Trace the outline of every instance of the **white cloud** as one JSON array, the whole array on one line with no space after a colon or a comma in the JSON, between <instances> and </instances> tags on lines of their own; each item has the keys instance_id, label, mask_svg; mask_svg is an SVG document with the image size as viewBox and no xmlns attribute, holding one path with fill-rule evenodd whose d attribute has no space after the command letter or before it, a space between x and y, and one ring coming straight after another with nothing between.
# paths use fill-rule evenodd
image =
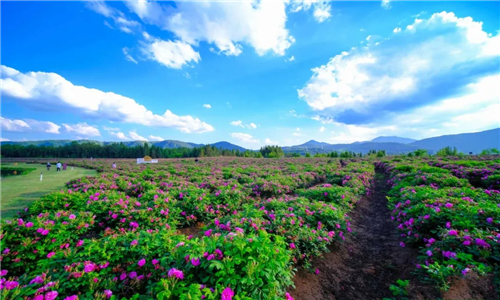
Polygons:
<instances>
[{"instance_id":1,"label":"white cloud","mask_svg":"<svg viewBox=\"0 0 500 300\"><path fill-rule=\"evenodd\" d=\"M273 141L268 138L265 139L265 144L268 145L276 145L279 144Z\"/></svg>"},{"instance_id":2,"label":"white cloud","mask_svg":"<svg viewBox=\"0 0 500 300\"><path fill-rule=\"evenodd\" d=\"M103 129L107 131L119 131L120 129L115 127L111 127L103 126Z\"/></svg>"},{"instance_id":3,"label":"white cloud","mask_svg":"<svg viewBox=\"0 0 500 300\"><path fill-rule=\"evenodd\" d=\"M231 135L232 137L241 141L245 143L259 143L259 140L253 138L251 135L243 133L231 133Z\"/></svg>"},{"instance_id":4,"label":"white cloud","mask_svg":"<svg viewBox=\"0 0 500 300\"><path fill-rule=\"evenodd\" d=\"M213 127L197 118L188 115L184 116L177 116L167 109L163 115L155 114L138 103L133 99L110 92L105 92L95 89L74 85L58 74L41 72L33 72L21 73L14 69L2 65L0 84L2 88L2 96L15 98L24 104L39 108L55 109L53 108L64 109L68 112L76 112L84 116L97 117L114 122L122 122L149 126L174 128L186 133L200 133L214 131Z\"/></svg>"},{"instance_id":5,"label":"white cloud","mask_svg":"<svg viewBox=\"0 0 500 300\"><path fill-rule=\"evenodd\" d=\"M149 135L148 137L150 141L164 141L165 139L161 137L157 136Z\"/></svg>"},{"instance_id":6,"label":"white cloud","mask_svg":"<svg viewBox=\"0 0 500 300\"><path fill-rule=\"evenodd\" d=\"M295 60L295 57L293 55L289 58L284 60L287 62L290 62Z\"/></svg>"},{"instance_id":7,"label":"white cloud","mask_svg":"<svg viewBox=\"0 0 500 300\"><path fill-rule=\"evenodd\" d=\"M0 142L10 141L11 140L6 138L0 137L0 138Z\"/></svg>"},{"instance_id":8,"label":"white cloud","mask_svg":"<svg viewBox=\"0 0 500 300\"><path fill-rule=\"evenodd\" d=\"M233 121L230 123L231 125L236 126L244 127L241 120L237 120L239 121Z\"/></svg>"},{"instance_id":9,"label":"white cloud","mask_svg":"<svg viewBox=\"0 0 500 300\"><path fill-rule=\"evenodd\" d=\"M127 19L124 14L120 11L110 6L106 5L104 1L86 1L86 7L106 17L107 18L111 18L114 22L115 27L126 33L132 34L141 27L139 22L132 20ZM106 21L103 23L110 28L114 28Z\"/></svg>"},{"instance_id":10,"label":"white cloud","mask_svg":"<svg viewBox=\"0 0 500 300\"><path fill-rule=\"evenodd\" d=\"M110 132L110 134L116 137L121 140L129 140L129 138L122 132Z\"/></svg>"},{"instance_id":11,"label":"white cloud","mask_svg":"<svg viewBox=\"0 0 500 300\"><path fill-rule=\"evenodd\" d=\"M297 126L296 131L300 131L300 128L298 127Z\"/></svg>"},{"instance_id":12,"label":"white cloud","mask_svg":"<svg viewBox=\"0 0 500 300\"><path fill-rule=\"evenodd\" d=\"M319 130L319 132L324 132L325 131L325 127L323 125Z\"/></svg>"},{"instance_id":13,"label":"white cloud","mask_svg":"<svg viewBox=\"0 0 500 300\"><path fill-rule=\"evenodd\" d=\"M255 129L257 128L257 125L253 123L251 123L247 125L248 128Z\"/></svg>"},{"instance_id":14,"label":"white cloud","mask_svg":"<svg viewBox=\"0 0 500 300\"><path fill-rule=\"evenodd\" d=\"M74 132L81 135L88 136L100 136L100 132L99 131L96 127L89 125L85 123L79 123L74 125L62 124L68 133L69 132Z\"/></svg>"},{"instance_id":15,"label":"white cloud","mask_svg":"<svg viewBox=\"0 0 500 300\"><path fill-rule=\"evenodd\" d=\"M453 94L463 86L498 68L498 58L500 54L500 35L490 36L482 30L482 23L473 21L472 18L458 18L452 13L443 12L434 14L427 20L416 19L414 23L410 25L390 38L361 48L355 48L334 57L325 65L312 69L313 75L304 87L298 91L298 95L314 110L326 110L330 114L338 115L347 111L365 115L373 114L370 109L376 105L382 105L386 107L417 106L440 99L431 98L438 91ZM376 42L370 36L369 42Z\"/></svg>"},{"instance_id":16,"label":"white cloud","mask_svg":"<svg viewBox=\"0 0 500 300\"><path fill-rule=\"evenodd\" d=\"M1 128L3 131L22 132L43 132L47 133L60 134L59 130L60 126L52 122L44 121L39 121L31 119L18 120L12 120L4 117L0 117L1 124Z\"/></svg>"},{"instance_id":17,"label":"white cloud","mask_svg":"<svg viewBox=\"0 0 500 300\"><path fill-rule=\"evenodd\" d=\"M401 28L400 27L396 27L393 31L395 33L401 32Z\"/></svg>"},{"instance_id":18,"label":"white cloud","mask_svg":"<svg viewBox=\"0 0 500 300\"><path fill-rule=\"evenodd\" d=\"M208 109L212 108L210 104L204 104L203 106L204 108L208 108Z\"/></svg>"},{"instance_id":19,"label":"white cloud","mask_svg":"<svg viewBox=\"0 0 500 300\"><path fill-rule=\"evenodd\" d=\"M169 68L179 69L191 62L198 63L201 59L199 53L192 48L190 44L180 41L167 41L155 38L152 38L152 42L143 43L141 49L148 59L153 60Z\"/></svg>"},{"instance_id":20,"label":"white cloud","mask_svg":"<svg viewBox=\"0 0 500 300\"><path fill-rule=\"evenodd\" d=\"M382 0L381 5L382 8L386 9L390 9L391 7L391 5L390 0Z\"/></svg>"},{"instance_id":21,"label":"white cloud","mask_svg":"<svg viewBox=\"0 0 500 300\"><path fill-rule=\"evenodd\" d=\"M134 131L129 131L129 135L130 139L131 139L135 141L148 141L148 139L144 137L141 136Z\"/></svg>"},{"instance_id":22,"label":"white cloud","mask_svg":"<svg viewBox=\"0 0 500 300\"><path fill-rule=\"evenodd\" d=\"M138 63L129 53L129 49L127 47L123 47L125 48L122 48L122 51L125 56L126 60L130 61L136 64L138 64Z\"/></svg>"},{"instance_id":23,"label":"white cloud","mask_svg":"<svg viewBox=\"0 0 500 300\"><path fill-rule=\"evenodd\" d=\"M293 136L302 136L302 134L298 132L293 132Z\"/></svg>"},{"instance_id":24,"label":"white cloud","mask_svg":"<svg viewBox=\"0 0 500 300\"><path fill-rule=\"evenodd\" d=\"M260 55L271 53L283 56L285 52L295 41L286 27L287 15L287 9L292 12L313 8L313 16L319 22L323 22L331 16L331 5L326 1L308 1L223 1L219 2L197 1L187 1L177 2L175 7L157 2L137 1L129 1L125 4L146 23L155 25L172 33L183 42L197 47L201 41L215 46L218 50L212 48L212 52L228 55L236 56L242 53L244 44L252 47Z\"/></svg>"}]
</instances>

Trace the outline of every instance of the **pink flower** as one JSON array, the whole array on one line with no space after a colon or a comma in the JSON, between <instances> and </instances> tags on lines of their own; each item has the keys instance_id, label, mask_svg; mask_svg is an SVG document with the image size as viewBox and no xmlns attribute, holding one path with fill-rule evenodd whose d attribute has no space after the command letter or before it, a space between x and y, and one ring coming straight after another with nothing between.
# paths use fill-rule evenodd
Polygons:
<instances>
[{"instance_id":1,"label":"pink flower","mask_svg":"<svg viewBox=\"0 0 500 300\"><path fill-rule=\"evenodd\" d=\"M133 279L137 277L137 273L134 271L132 272L130 272L129 275L130 278Z\"/></svg>"},{"instance_id":2,"label":"pink flower","mask_svg":"<svg viewBox=\"0 0 500 300\"><path fill-rule=\"evenodd\" d=\"M195 258L191 259L191 262L193 266L199 266L200 264L200 259L198 258Z\"/></svg>"},{"instance_id":3,"label":"pink flower","mask_svg":"<svg viewBox=\"0 0 500 300\"><path fill-rule=\"evenodd\" d=\"M209 237L211 235L212 231L212 229L205 231L204 235L205 233L205 236Z\"/></svg>"},{"instance_id":4,"label":"pink flower","mask_svg":"<svg viewBox=\"0 0 500 300\"><path fill-rule=\"evenodd\" d=\"M45 300L52 300L56 299L57 295L58 297L58 292L56 291L50 291L45 294Z\"/></svg>"},{"instance_id":5,"label":"pink flower","mask_svg":"<svg viewBox=\"0 0 500 300\"><path fill-rule=\"evenodd\" d=\"M71 218L71 220L76 218L77 217L73 214L72 213L69 217L70 220Z\"/></svg>"},{"instance_id":6,"label":"pink flower","mask_svg":"<svg viewBox=\"0 0 500 300\"><path fill-rule=\"evenodd\" d=\"M146 261L145 259L141 259L138 263L139 266L141 267L145 265Z\"/></svg>"},{"instance_id":7,"label":"pink flower","mask_svg":"<svg viewBox=\"0 0 500 300\"><path fill-rule=\"evenodd\" d=\"M32 222L28 222L24 225L27 227L28 227L28 228L33 226L33 223Z\"/></svg>"},{"instance_id":8,"label":"pink flower","mask_svg":"<svg viewBox=\"0 0 500 300\"><path fill-rule=\"evenodd\" d=\"M431 250L427 250L426 253L429 257L433 256L433 254Z\"/></svg>"},{"instance_id":9,"label":"pink flower","mask_svg":"<svg viewBox=\"0 0 500 300\"><path fill-rule=\"evenodd\" d=\"M488 248L491 246L483 240L478 238L476 238L475 241L476 245Z\"/></svg>"},{"instance_id":10,"label":"pink flower","mask_svg":"<svg viewBox=\"0 0 500 300\"><path fill-rule=\"evenodd\" d=\"M107 298L109 298L113 295L112 291L108 290L105 290L104 293Z\"/></svg>"},{"instance_id":11,"label":"pink flower","mask_svg":"<svg viewBox=\"0 0 500 300\"><path fill-rule=\"evenodd\" d=\"M290 243L290 245L289 245L291 249L296 249L296 247L294 243Z\"/></svg>"},{"instance_id":12,"label":"pink flower","mask_svg":"<svg viewBox=\"0 0 500 300\"><path fill-rule=\"evenodd\" d=\"M9 248L5 248L3 252L4 254L8 254L10 251L10 249Z\"/></svg>"},{"instance_id":13,"label":"pink flower","mask_svg":"<svg viewBox=\"0 0 500 300\"><path fill-rule=\"evenodd\" d=\"M55 252L51 252L47 254L47 258L50 258L55 255Z\"/></svg>"},{"instance_id":14,"label":"pink flower","mask_svg":"<svg viewBox=\"0 0 500 300\"><path fill-rule=\"evenodd\" d=\"M119 216L117 214L113 214L112 217L114 219L115 219Z\"/></svg>"},{"instance_id":15,"label":"pink flower","mask_svg":"<svg viewBox=\"0 0 500 300\"><path fill-rule=\"evenodd\" d=\"M159 260L155 259L153 259L152 262L153 265L155 265L159 263Z\"/></svg>"},{"instance_id":16,"label":"pink flower","mask_svg":"<svg viewBox=\"0 0 500 300\"><path fill-rule=\"evenodd\" d=\"M320 272L319 269L316 269L315 272L316 275L319 275Z\"/></svg>"},{"instance_id":17,"label":"pink flower","mask_svg":"<svg viewBox=\"0 0 500 300\"><path fill-rule=\"evenodd\" d=\"M400 245L401 247L405 247L404 241L403 243L401 240Z\"/></svg>"},{"instance_id":18,"label":"pink flower","mask_svg":"<svg viewBox=\"0 0 500 300\"><path fill-rule=\"evenodd\" d=\"M19 283L15 281L5 281L4 284L6 290L11 290L17 288L19 285Z\"/></svg>"},{"instance_id":19,"label":"pink flower","mask_svg":"<svg viewBox=\"0 0 500 300\"><path fill-rule=\"evenodd\" d=\"M76 295L71 295L73 296L69 296L65 298L63 299L65 300L78 300L78 296Z\"/></svg>"},{"instance_id":20,"label":"pink flower","mask_svg":"<svg viewBox=\"0 0 500 300\"><path fill-rule=\"evenodd\" d=\"M286 293L285 296L286 296L286 300L294 300L294 298L288 293Z\"/></svg>"},{"instance_id":21,"label":"pink flower","mask_svg":"<svg viewBox=\"0 0 500 300\"><path fill-rule=\"evenodd\" d=\"M453 236L457 236L458 234L459 233L455 230L450 230L448 233L448 235Z\"/></svg>"},{"instance_id":22,"label":"pink flower","mask_svg":"<svg viewBox=\"0 0 500 300\"><path fill-rule=\"evenodd\" d=\"M29 284L42 284L44 281L41 276L37 276L29 282L31 283Z\"/></svg>"},{"instance_id":23,"label":"pink flower","mask_svg":"<svg viewBox=\"0 0 500 300\"><path fill-rule=\"evenodd\" d=\"M182 280L184 275L183 276L183 272L177 269L173 268L169 270L168 275L170 277L175 277Z\"/></svg>"},{"instance_id":24,"label":"pink flower","mask_svg":"<svg viewBox=\"0 0 500 300\"><path fill-rule=\"evenodd\" d=\"M452 208L453 206L454 205L450 203L446 203L445 206L448 208Z\"/></svg>"},{"instance_id":25,"label":"pink flower","mask_svg":"<svg viewBox=\"0 0 500 300\"><path fill-rule=\"evenodd\" d=\"M215 256L214 254L210 254L209 256L208 254L207 260L212 260L216 257Z\"/></svg>"},{"instance_id":26,"label":"pink flower","mask_svg":"<svg viewBox=\"0 0 500 300\"><path fill-rule=\"evenodd\" d=\"M469 240L467 240L463 242L463 245L469 246L471 243Z\"/></svg>"},{"instance_id":27,"label":"pink flower","mask_svg":"<svg viewBox=\"0 0 500 300\"><path fill-rule=\"evenodd\" d=\"M88 264L84 267L84 271L87 273L93 272L94 270L94 265L95 264L91 263L89 264Z\"/></svg>"},{"instance_id":28,"label":"pink flower","mask_svg":"<svg viewBox=\"0 0 500 300\"><path fill-rule=\"evenodd\" d=\"M78 247L83 245L84 243L84 241L83 240L79 240L76 245Z\"/></svg>"},{"instance_id":29,"label":"pink flower","mask_svg":"<svg viewBox=\"0 0 500 300\"><path fill-rule=\"evenodd\" d=\"M0 272L0 276L4 276L9 272L6 270L1 270Z\"/></svg>"},{"instance_id":30,"label":"pink flower","mask_svg":"<svg viewBox=\"0 0 500 300\"><path fill-rule=\"evenodd\" d=\"M232 298L234 295L234 294L233 290L229 287L227 287L227 288L223 290L221 297L221 300L232 300Z\"/></svg>"},{"instance_id":31,"label":"pink flower","mask_svg":"<svg viewBox=\"0 0 500 300\"><path fill-rule=\"evenodd\" d=\"M489 217L491 218L487 218L486 220L490 225L493 221L493 218Z\"/></svg>"},{"instance_id":32,"label":"pink flower","mask_svg":"<svg viewBox=\"0 0 500 300\"><path fill-rule=\"evenodd\" d=\"M138 241L137 240L133 240L131 243L131 245L137 245L138 243Z\"/></svg>"},{"instance_id":33,"label":"pink flower","mask_svg":"<svg viewBox=\"0 0 500 300\"><path fill-rule=\"evenodd\" d=\"M449 228L447 229L451 228L451 222L447 222L446 224L446 228Z\"/></svg>"},{"instance_id":34,"label":"pink flower","mask_svg":"<svg viewBox=\"0 0 500 300\"><path fill-rule=\"evenodd\" d=\"M127 274L126 273L122 273L120 276L120 280L122 280L122 281L126 279L127 278Z\"/></svg>"},{"instance_id":35,"label":"pink flower","mask_svg":"<svg viewBox=\"0 0 500 300\"><path fill-rule=\"evenodd\" d=\"M45 229L40 233L43 235L47 235L49 232L49 230Z\"/></svg>"}]
</instances>

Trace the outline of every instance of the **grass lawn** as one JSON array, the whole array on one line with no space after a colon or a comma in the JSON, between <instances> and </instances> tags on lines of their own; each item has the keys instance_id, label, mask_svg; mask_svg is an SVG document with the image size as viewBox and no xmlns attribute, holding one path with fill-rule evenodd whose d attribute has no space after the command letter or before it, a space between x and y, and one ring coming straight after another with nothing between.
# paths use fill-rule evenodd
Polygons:
<instances>
[{"instance_id":1,"label":"grass lawn","mask_svg":"<svg viewBox=\"0 0 500 300\"><path fill-rule=\"evenodd\" d=\"M10 176L1 179L0 183L1 195L1 217L6 218L15 216L17 212L27 206L33 201L38 199L42 196L47 194L64 188L65 183L73 179L85 176L96 175L97 171L75 167L72 171L69 165L66 171L56 172L55 163L49 172L43 164L32 164L18 163L16 167L37 168L37 170L33 171L26 175ZM43 172L43 182L40 181L40 172ZM14 164L1 164L6 167L10 166L14 167Z\"/></svg>"}]
</instances>

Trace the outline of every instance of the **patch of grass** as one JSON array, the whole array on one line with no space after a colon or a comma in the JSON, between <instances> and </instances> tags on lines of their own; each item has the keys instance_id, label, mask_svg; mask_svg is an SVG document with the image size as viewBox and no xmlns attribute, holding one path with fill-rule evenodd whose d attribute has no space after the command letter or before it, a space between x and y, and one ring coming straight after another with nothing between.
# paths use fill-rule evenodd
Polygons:
<instances>
[{"instance_id":1,"label":"patch of grass","mask_svg":"<svg viewBox=\"0 0 500 300\"><path fill-rule=\"evenodd\" d=\"M20 163L15 167L24 168L35 168L37 170L25 175L19 175L6 177L1 179L1 207L1 218L9 218L15 216L17 212L27 206L33 201L38 199L42 196L47 194L64 188L65 183L73 179L86 176L96 175L97 171L75 167L72 171L70 165L66 171L56 172L55 164L49 172L43 164L28 164ZM40 172L43 172L43 181L40 181Z\"/></svg>"}]
</instances>

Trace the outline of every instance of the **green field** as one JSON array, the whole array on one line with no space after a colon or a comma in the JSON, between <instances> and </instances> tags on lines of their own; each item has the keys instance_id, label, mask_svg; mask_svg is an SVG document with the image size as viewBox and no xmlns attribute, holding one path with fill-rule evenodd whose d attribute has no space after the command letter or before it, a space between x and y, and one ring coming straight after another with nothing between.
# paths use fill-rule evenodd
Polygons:
<instances>
[{"instance_id":1,"label":"green field","mask_svg":"<svg viewBox=\"0 0 500 300\"><path fill-rule=\"evenodd\" d=\"M22 209L31 202L38 199L44 195L64 188L64 184L71 180L79 177L98 174L95 170L91 170L82 168L75 167L72 171L70 166L66 171L57 172L54 164L49 172L43 164L30 164L20 163L15 167L37 168L37 170L33 171L26 175L13 176L9 176L1 179L0 185L1 193L1 217L3 218L15 216L16 212ZM40 172L43 172L43 182L40 181ZM15 166L12 164L2 164L2 166Z\"/></svg>"}]
</instances>

